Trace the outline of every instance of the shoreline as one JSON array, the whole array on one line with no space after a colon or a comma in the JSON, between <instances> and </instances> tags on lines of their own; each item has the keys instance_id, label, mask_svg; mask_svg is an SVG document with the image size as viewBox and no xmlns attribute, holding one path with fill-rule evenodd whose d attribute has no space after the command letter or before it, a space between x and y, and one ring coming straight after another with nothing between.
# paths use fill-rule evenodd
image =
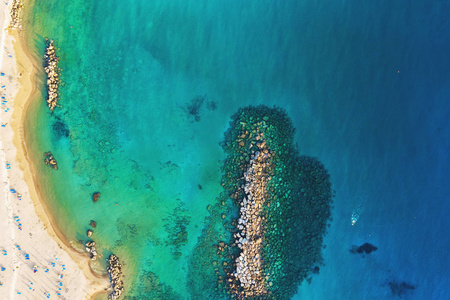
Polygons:
<instances>
[{"instance_id":1,"label":"shoreline","mask_svg":"<svg viewBox=\"0 0 450 300\"><path fill-rule=\"evenodd\" d=\"M28 48L24 47L26 43L24 36L19 36L16 30L8 33L15 39L14 48L17 60L21 61L25 70L29 67L33 68L30 73L22 72L22 76L19 80L20 84L20 88L14 102L14 107L11 125L14 132L14 136L13 143L17 150L16 160L19 164L20 168L24 174L24 178L30 190L31 198L35 207L37 216L44 222L45 227L52 238L57 242L61 249L68 253L71 257L78 265L85 275L91 282L96 283L96 281L107 277L96 274L89 265L90 261L88 254L75 250L68 240L56 225L55 221L48 208L38 184L37 177L37 172L29 158L24 133L24 125L29 107L33 102L38 100L36 79L38 75L37 67L37 63ZM100 292L98 288L95 288L93 294ZM16 109L18 105L21 109Z\"/></svg>"},{"instance_id":2,"label":"shoreline","mask_svg":"<svg viewBox=\"0 0 450 300\"><path fill-rule=\"evenodd\" d=\"M79 298L80 289L84 294L83 298L91 299L99 294L104 293L109 286L109 281L107 277L98 275L91 269L88 255L75 250L56 225L39 188L36 170L29 158L24 129L29 106L39 100L38 85L39 66L38 59L28 48L25 34L14 29L6 29L9 22L8 16L4 23L5 44L14 49L14 66L9 66L14 70L10 76L10 82L14 82L17 87L16 94L11 96L12 103L10 121L1 133L9 134L10 130L12 137L11 146L6 138L2 138L3 147L8 146L5 155L14 166L18 166L20 170L18 176L7 175L12 181L13 177L23 177L14 179L17 181L23 180L27 187L28 193L21 187L21 192L24 198L28 195L33 205L32 209L42 228L34 229L43 231L42 235L47 234L56 243L57 247L69 256L72 264L81 272L74 272L78 277L83 273L82 278L78 278L77 284L82 284L77 290L64 296ZM24 222L32 217L21 216ZM15 249L15 253L20 259L21 253ZM15 287L15 280L11 288L11 296ZM10 4L5 8L9 16ZM16 241L14 232L12 232L12 240ZM21 241L21 247L25 249L24 243ZM11 148L14 153L7 153ZM19 272L15 272L14 277L16 278ZM30 245L33 249L39 246ZM12 208L9 213L12 217ZM33 256L32 250L28 253ZM13 263L18 260L13 258ZM59 257L63 255L56 253ZM1 55L5 55L4 50ZM32 234L30 231L30 239ZM13 245L9 245L14 249Z\"/></svg>"}]
</instances>

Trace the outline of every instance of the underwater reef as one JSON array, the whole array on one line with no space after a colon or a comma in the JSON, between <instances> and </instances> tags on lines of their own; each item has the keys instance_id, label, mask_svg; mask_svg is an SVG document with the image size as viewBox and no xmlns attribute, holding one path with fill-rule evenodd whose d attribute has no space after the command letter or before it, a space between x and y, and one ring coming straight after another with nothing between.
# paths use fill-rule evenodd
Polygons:
<instances>
[{"instance_id":1,"label":"underwater reef","mask_svg":"<svg viewBox=\"0 0 450 300\"><path fill-rule=\"evenodd\" d=\"M400 298L410 296L411 293L415 290L417 286L406 282L393 279L389 279L387 285L389 286L392 296Z\"/></svg>"},{"instance_id":2,"label":"underwater reef","mask_svg":"<svg viewBox=\"0 0 450 300\"><path fill-rule=\"evenodd\" d=\"M189 267L188 289L193 299L289 299L296 293L298 285L314 273L314 266L322 263L322 244L327 224L331 219L332 190L329 174L321 162L315 158L307 156L300 156L293 142L295 130L291 120L283 109L275 107L271 108L262 105L241 108L231 119L230 125L221 144L227 156L222 167L223 176L222 181L223 191L215 204L207 207L209 214L204 228L192 255Z\"/></svg>"},{"instance_id":3,"label":"underwater reef","mask_svg":"<svg viewBox=\"0 0 450 300\"><path fill-rule=\"evenodd\" d=\"M362 254L364 253L369 254L372 252L376 251L378 248L375 246L369 243L364 243L364 244L358 247L359 246L352 245L352 247L349 251L353 254Z\"/></svg>"}]
</instances>

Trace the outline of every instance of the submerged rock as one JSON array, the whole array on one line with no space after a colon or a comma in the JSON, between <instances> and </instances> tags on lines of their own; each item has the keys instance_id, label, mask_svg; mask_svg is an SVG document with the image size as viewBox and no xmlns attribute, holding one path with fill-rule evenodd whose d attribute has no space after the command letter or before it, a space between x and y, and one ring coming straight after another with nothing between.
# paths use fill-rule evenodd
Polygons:
<instances>
[{"instance_id":1,"label":"submerged rock","mask_svg":"<svg viewBox=\"0 0 450 300\"><path fill-rule=\"evenodd\" d=\"M368 243L364 243L364 244L358 247L358 246L353 245L351 249L349 251L354 254L360 254L364 253L369 254L377 250L377 247L373 245Z\"/></svg>"},{"instance_id":2,"label":"submerged rock","mask_svg":"<svg viewBox=\"0 0 450 300\"><path fill-rule=\"evenodd\" d=\"M397 297L401 297L409 293L415 289L417 287L413 285L405 282L405 281L400 282L395 280L388 282L388 285L391 291L392 295Z\"/></svg>"},{"instance_id":3,"label":"submerged rock","mask_svg":"<svg viewBox=\"0 0 450 300\"><path fill-rule=\"evenodd\" d=\"M68 138L70 133L66 125L62 120L58 119L57 120L52 126L53 131L57 139L66 138Z\"/></svg>"},{"instance_id":4,"label":"submerged rock","mask_svg":"<svg viewBox=\"0 0 450 300\"><path fill-rule=\"evenodd\" d=\"M213 111L217 109L217 102L213 101L208 101L206 105L208 110Z\"/></svg>"},{"instance_id":5,"label":"submerged rock","mask_svg":"<svg viewBox=\"0 0 450 300\"><path fill-rule=\"evenodd\" d=\"M94 192L92 196L92 199L94 203L97 202L100 197L100 192Z\"/></svg>"},{"instance_id":6,"label":"submerged rock","mask_svg":"<svg viewBox=\"0 0 450 300\"><path fill-rule=\"evenodd\" d=\"M193 117L196 122L199 122L200 120L200 109L202 105L205 100L206 96L199 95L192 99L191 99L190 103L187 103L184 108L185 111L188 115L189 116Z\"/></svg>"},{"instance_id":7,"label":"submerged rock","mask_svg":"<svg viewBox=\"0 0 450 300\"><path fill-rule=\"evenodd\" d=\"M57 170L58 168L57 163L53 156L51 152L48 152L44 153L45 158L44 161L45 164L50 166L54 169Z\"/></svg>"},{"instance_id":8,"label":"submerged rock","mask_svg":"<svg viewBox=\"0 0 450 300\"><path fill-rule=\"evenodd\" d=\"M171 214L167 217L162 219L164 223L164 228L167 233L167 238L165 244L170 247L171 254L174 260L178 260L182 255L181 248L188 243L188 233L187 229L190 223L191 217L188 211L181 199L176 199L179 201L178 206L174 208Z\"/></svg>"},{"instance_id":9,"label":"submerged rock","mask_svg":"<svg viewBox=\"0 0 450 300\"><path fill-rule=\"evenodd\" d=\"M320 267L318 266L316 266L312 269L312 273L315 274L319 274L320 271Z\"/></svg>"}]
</instances>

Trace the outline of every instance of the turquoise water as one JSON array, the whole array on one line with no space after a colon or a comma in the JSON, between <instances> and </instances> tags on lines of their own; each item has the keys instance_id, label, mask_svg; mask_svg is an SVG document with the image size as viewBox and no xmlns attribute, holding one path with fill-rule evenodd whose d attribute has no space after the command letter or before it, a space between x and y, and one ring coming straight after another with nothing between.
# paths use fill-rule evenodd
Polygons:
<instances>
[{"instance_id":1,"label":"turquoise water","mask_svg":"<svg viewBox=\"0 0 450 300\"><path fill-rule=\"evenodd\" d=\"M296 140L302 154L317 156L329 170L336 195L332 222L325 240L325 265L309 284L301 284L297 299L390 299L394 294L388 282L406 282L416 287L402 296L413 299L449 297L444 287L450 285L449 264L445 250L450 244L445 230L450 225L444 214L448 211L450 130L447 121L450 115L449 22L445 14L450 8L447 2L378 1L370 4L359 1L151 1L36 1L29 17L36 54L43 51L43 37L53 38L59 51L62 80L60 107L51 115L44 102L32 106L29 111L28 138L40 175L40 184L59 226L69 240L85 239L90 219L98 221L93 237L102 251L116 253L123 261L127 271L126 290L138 295L143 289L132 289L131 278L152 278L147 284L155 289L162 288L174 298L189 298L186 283L188 261L204 223L208 207L220 193L221 163L225 155L219 145L231 116L240 107L252 104L276 105L286 109L297 129ZM379 250L365 257L349 254L349 248L365 242L373 243ZM56 173L42 163L44 151L52 151L60 168ZM359 221L351 227L351 213L359 207L361 212ZM91 195L101 191L99 203L92 204Z\"/></svg>"}]
</instances>

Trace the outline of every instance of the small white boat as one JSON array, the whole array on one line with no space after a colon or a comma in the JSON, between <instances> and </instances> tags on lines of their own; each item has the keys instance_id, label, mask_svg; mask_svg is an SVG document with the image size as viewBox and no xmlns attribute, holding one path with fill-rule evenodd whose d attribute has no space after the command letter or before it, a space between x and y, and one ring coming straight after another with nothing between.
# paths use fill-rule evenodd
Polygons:
<instances>
[{"instance_id":1,"label":"small white boat","mask_svg":"<svg viewBox=\"0 0 450 300\"><path fill-rule=\"evenodd\" d=\"M355 225L355 224L358 220L360 216L360 215L357 209L352 212L351 220L352 226Z\"/></svg>"},{"instance_id":2,"label":"small white boat","mask_svg":"<svg viewBox=\"0 0 450 300\"><path fill-rule=\"evenodd\" d=\"M357 208L352 211L351 220L351 222L352 226L356 224L356 223L359 219L362 211L362 204L359 204Z\"/></svg>"}]
</instances>

